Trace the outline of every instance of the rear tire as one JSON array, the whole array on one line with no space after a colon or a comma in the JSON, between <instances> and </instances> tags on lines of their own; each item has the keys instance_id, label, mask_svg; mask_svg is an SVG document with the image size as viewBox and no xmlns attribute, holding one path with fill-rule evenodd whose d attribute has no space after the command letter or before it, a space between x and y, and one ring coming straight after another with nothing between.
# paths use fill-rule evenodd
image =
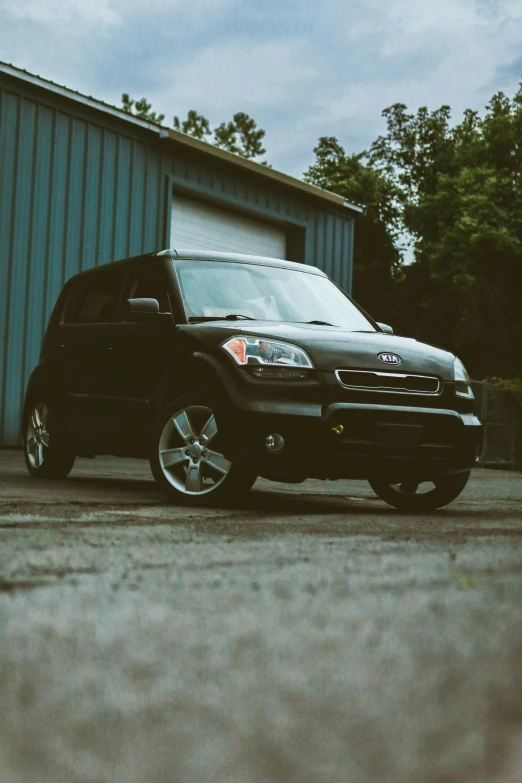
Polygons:
<instances>
[{"instance_id":1,"label":"rear tire","mask_svg":"<svg viewBox=\"0 0 522 783\"><path fill-rule=\"evenodd\" d=\"M369 483L376 494L384 501L390 505L402 511L409 512L416 512L431 511L449 504L459 496L466 486L470 475L470 471L443 476L432 482L435 486L427 492L418 492L419 484L413 481L405 481L399 484L391 484L379 479L370 479Z\"/></svg>"},{"instance_id":2,"label":"rear tire","mask_svg":"<svg viewBox=\"0 0 522 783\"><path fill-rule=\"evenodd\" d=\"M150 463L155 480L168 497L175 502L188 505L211 505L236 501L250 489L256 480L256 475L229 459L223 452L222 440L217 425L212 403L201 393L190 393L175 400L161 413L154 427Z\"/></svg>"},{"instance_id":3,"label":"rear tire","mask_svg":"<svg viewBox=\"0 0 522 783\"><path fill-rule=\"evenodd\" d=\"M59 420L56 408L51 401L48 394L44 392L35 396L29 403L23 429L24 455L27 468L32 477L50 479L63 479L68 475L73 466L76 455L64 437L63 429Z\"/></svg>"}]
</instances>

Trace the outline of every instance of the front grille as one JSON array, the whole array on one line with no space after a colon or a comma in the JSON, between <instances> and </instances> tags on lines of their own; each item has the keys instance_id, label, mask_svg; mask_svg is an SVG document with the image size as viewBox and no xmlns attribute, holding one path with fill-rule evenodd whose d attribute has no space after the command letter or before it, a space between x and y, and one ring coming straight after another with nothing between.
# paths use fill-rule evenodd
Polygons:
<instances>
[{"instance_id":1,"label":"front grille","mask_svg":"<svg viewBox=\"0 0 522 783\"><path fill-rule=\"evenodd\" d=\"M442 384L439 378L435 376L395 373L389 373L376 371L354 370L336 370L335 374L340 385L344 388L379 392L430 395L439 395L442 390Z\"/></svg>"}]
</instances>

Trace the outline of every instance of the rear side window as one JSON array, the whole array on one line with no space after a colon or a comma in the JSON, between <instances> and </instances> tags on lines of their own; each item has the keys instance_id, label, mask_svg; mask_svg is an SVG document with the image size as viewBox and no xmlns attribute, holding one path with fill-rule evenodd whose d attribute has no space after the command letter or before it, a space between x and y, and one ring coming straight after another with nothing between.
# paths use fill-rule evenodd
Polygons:
<instances>
[{"instance_id":1,"label":"rear side window","mask_svg":"<svg viewBox=\"0 0 522 783\"><path fill-rule=\"evenodd\" d=\"M113 323L117 318L121 294L125 279L125 271L117 273L109 273L93 275L72 285L63 314L63 322L67 324L84 324Z\"/></svg>"}]
</instances>

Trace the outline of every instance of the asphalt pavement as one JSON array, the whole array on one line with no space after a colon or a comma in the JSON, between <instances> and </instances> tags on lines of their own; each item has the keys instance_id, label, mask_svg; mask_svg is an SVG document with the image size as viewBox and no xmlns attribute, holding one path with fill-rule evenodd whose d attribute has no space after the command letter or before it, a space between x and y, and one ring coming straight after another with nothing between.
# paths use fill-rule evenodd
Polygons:
<instances>
[{"instance_id":1,"label":"asphalt pavement","mask_svg":"<svg viewBox=\"0 0 522 783\"><path fill-rule=\"evenodd\" d=\"M53 482L29 478L20 451L0 450L0 783L193 783L288 783L391 782L520 783L522 779L522 473L476 469L463 495L447 509L417 516L402 515L379 501L365 482L310 482L286 486L259 480L245 502L233 508L189 509L166 504L153 483L147 463L111 458L78 461L67 481Z\"/></svg>"}]
</instances>

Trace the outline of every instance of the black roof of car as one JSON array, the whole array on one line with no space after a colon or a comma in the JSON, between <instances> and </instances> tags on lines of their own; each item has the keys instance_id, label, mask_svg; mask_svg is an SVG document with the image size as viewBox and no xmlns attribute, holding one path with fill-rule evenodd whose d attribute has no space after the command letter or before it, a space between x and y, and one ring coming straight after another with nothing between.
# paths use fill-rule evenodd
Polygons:
<instances>
[{"instance_id":1,"label":"black roof of car","mask_svg":"<svg viewBox=\"0 0 522 783\"><path fill-rule=\"evenodd\" d=\"M323 271L315 267L302 263L267 257L207 250L185 249L175 249L171 248L160 251L127 258L114 262L106 263L78 273L70 278L71 280L95 273L100 270L106 270L118 265L140 260L169 257L173 259L188 260L224 261L238 263L243 263L277 267L295 270L326 277Z\"/></svg>"},{"instance_id":2,"label":"black roof of car","mask_svg":"<svg viewBox=\"0 0 522 783\"><path fill-rule=\"evenodd\" d=\"M274 258L208 250L184 249L177 248L161 251L156 255L161 256L169 256L173 258L193 260L226 261L240 263L261 264L267 266L272 266L298 270L307 272L321 276L326 276L323 271L315 267L307 265L303 263Z\"/></svg>"}]
</instances>

